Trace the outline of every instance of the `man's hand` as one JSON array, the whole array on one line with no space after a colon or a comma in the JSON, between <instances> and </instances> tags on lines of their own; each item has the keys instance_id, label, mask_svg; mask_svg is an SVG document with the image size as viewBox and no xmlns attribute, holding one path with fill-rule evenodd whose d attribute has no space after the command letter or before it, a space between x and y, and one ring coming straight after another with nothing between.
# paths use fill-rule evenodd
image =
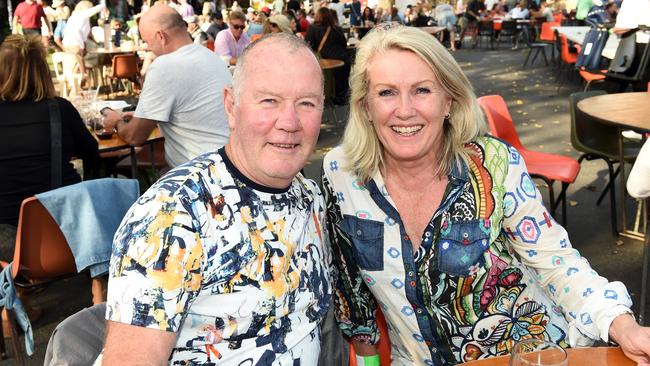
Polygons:
<instances>
[{"instance_id":1,"label":"man's hand","mask_svg":"<svg viewBox=\"0 0 650 366\"><path fill-rule=\"evenodd\" d=\"M112 321L107 321L107 333L103 355L102 365L167 365L169 357L176 341L177 333L169 332L125 324Z\"/></svg>"},{"instance_id":2,"label":"man's hand","mask_svg":"<svg viewBox=\"0 0 650 366\"><path fill-rule=\"evenodd\" d=\"M650 328L640 326L630 314L624 314L615 318L610 325L609 334L611 339L619 344L625 355L632 360L637 362L638 366L650 366Z\"/></svg>"}]
</instances>

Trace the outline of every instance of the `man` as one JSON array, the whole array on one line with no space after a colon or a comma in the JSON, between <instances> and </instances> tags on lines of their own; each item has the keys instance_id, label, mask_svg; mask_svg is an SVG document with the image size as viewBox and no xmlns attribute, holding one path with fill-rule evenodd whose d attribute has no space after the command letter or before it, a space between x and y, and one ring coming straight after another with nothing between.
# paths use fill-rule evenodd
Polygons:
<instances>
[{"instance_id":1,"label":"man","mask_svg":"<svg viewBox=\"0 0 650 366\"><path fill-rule=\"evenodd\" d=\"M13 16L13 33L18 34L18 24L22 25L23 34L28 35L32 34L41 35L42 19L45 19L49 30L49 34L52 34L52 26L45 14L43 7L34 0L26 0L17 6Z\"/></svg>"},{"instance_id":2,"label":"man","mask_svg":"<svg viewBox=\"0 0 650 366\"><path fill-rule=\"evenodd\" d=\"M460 38L460 42L463 42L466 30L471 27L477 27L477 24L480 19L485 11L485 7L484 0L471 0L468 4L463 18L461 18L460 26L461 26ZM477 44L478 38L477 39L478 32L474 32L472 39L474 48Z\"/></svg>"},{"instance_id":3,"label":"man","mask_svg":"<svg viewBox=\"0 0 650 366\"><path fill-rule=\"evenodd\" d=\"M310 24L308 20L307 19L307 15L304 9L299 9L296 13L296 19L300 29L300 32L306 32Z\"/></svg>"},{"instance_id":4,"label":"man","mask_svg":"<svg viewBox=\"0 0 650 366\"><path fill-rule=\"evenodd\" d=\"M320 346L319 325L329 307L331 289L328 270L330 255L321 229L325 219L324 203L316 184L299 174L317 142L324 101L321 69L309 46L295 36L280 33L263 37L241 55L233 79L233 86L224 91L224 103L231 133L226 147L197 158L169 173L145 193L131 209L115 237L107 304L108 330L103 360L108 365L134 364L316 365Z\"/></svg>"},{"instance_id":5,"label":"man","mask_svg":"<svg viewBox=\"0 0 650 366\"><path fill-rule=\"evenodd\" d=\"M211 15L212 22L206 31L207 34L210 40L214 42L218 33L223 30L227 29L228 25L224 22L222 13L219 11Z\"/></svg>"},{"instance_id":6,"label":"man","mask_svg":"<svg viewBox=\"0 0 650 366\"><path fill-rule=\"evenodd\" d=\"M250 42L248 35L244 33L244 29L246 26L246 16L240 11L232 11L229 16L230 22L229 28L219 32L215 40L215 52L223 58L228 60L230 65L234 65L237 63L237 59Z\"/></svg>"},{"instance_id":7,"label":"man","mask_svg":"<svg viewBox=\"0 0 650 366\"><path fill-rule=\"evenodd\" d=\"M207 33L203 31L199 25L199 16L193 15L184 19L187 24L187 31L195 44L206 46L208 39Z\"/></svg>"},{"instance_id":8,"label":"man","mask_svg":"<svg viewBox=\"0 0 650 366\"><path fill-rule=\"evenodd\" d=\"M229 134L222 103L222 89L231 82L231 75L225 64L207 48L193 43L188 33L182 18L175 10L161 2L152 7L140 19L140 34L152 53L158 56L148 68L143 88L135 113L119 114L111 111L107 114L104 123L104 129L115 129L121 138L132 145L142 145L155 127L159 126L165 138L165 157L168 164L172 167L178 166L203 153L225 144Z\"/></svg>"}]
</instances>

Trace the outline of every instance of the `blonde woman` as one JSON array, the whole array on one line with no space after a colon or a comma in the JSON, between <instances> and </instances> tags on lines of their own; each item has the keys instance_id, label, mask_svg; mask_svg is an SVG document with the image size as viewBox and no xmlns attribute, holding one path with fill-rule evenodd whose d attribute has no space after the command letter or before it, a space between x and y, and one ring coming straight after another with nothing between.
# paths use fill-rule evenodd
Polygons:
<instances>
[{"instance_id":1,"label":"blonde woman","mask_svg":"<svg viewBox=\"0 0 650 366\"><path fill-rule=\"evenodd\" d=\"M631 301L624 284L599 277L571 246L566 231L550 217L518 151L501 141L485 136L485 124L470 83L448 51L424 31L392 24L374 29L360 42L350 79L351 90L350 115L341 146L329 151L324 160L323 185L328 206L328 224L335 262L335 308L341 329L354 343L359 365L376 364L378 335L375 311L382 310L388 324L392 365L434 365L451 364L508 354L517 341L530 338L544 339L564 347L592 344L595 340L616 341L629 357L640 363L650 361L650 329L639 326L631 315Z\"/></svg>"}]
</instances>

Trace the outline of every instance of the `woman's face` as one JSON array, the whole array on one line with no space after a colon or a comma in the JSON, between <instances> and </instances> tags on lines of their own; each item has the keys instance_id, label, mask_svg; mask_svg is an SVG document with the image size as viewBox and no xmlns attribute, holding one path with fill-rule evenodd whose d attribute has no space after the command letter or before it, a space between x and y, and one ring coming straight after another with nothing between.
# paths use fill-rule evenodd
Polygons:
<instances>
[{"instance_id":1,"label":"woman's face","mask_svg":"<svg viewBox=\"0 0 650 366\"><path fill-rule=\"evenodd\" d=\"M444 117L449 113L451 106L451 98L442 89L428 64L412 52L400 50L390 50L373 56L367 67L368 83L367 110L377 135L384 149L384 158L404 162L411 161L435 164L438 150L441 144Z\"/></svg>"}]
</instances>

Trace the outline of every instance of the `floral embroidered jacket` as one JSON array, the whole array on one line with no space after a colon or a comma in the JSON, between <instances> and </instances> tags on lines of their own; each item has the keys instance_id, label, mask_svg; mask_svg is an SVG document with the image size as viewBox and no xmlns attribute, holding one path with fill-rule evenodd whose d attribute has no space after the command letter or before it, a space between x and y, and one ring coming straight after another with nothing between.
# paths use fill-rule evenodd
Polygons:
<instances>
[{"instance_id":1,"label":"floral embroidered jacket","mask_svg":"<svg viewBox=\"0 0 650 366\"><path fill-rule=\"evenodd\" d=\"M326 155L323 167L323 182L328 208L328 222L335 266L335 307L342 332L354 339L373 344L379 341L374 311L379 307L387 319L394 365L445 365L510 353L515 342L528 338L543 338L564 347L589 344L598 339L607 340L609 325L615 316L629 311L631 300L623 284L600 277L570 244L566 231L553 219L541 201L541 196L527 171L523 160L516 150L499 140L489 137L482 137L467 145L475 152L468 163L455 164L441 203L423 234L421 247L415 253L401 219L379 173L364 185L346 168L349 164L341 148L337 147Z\"/></svg>"}]
</instances>

